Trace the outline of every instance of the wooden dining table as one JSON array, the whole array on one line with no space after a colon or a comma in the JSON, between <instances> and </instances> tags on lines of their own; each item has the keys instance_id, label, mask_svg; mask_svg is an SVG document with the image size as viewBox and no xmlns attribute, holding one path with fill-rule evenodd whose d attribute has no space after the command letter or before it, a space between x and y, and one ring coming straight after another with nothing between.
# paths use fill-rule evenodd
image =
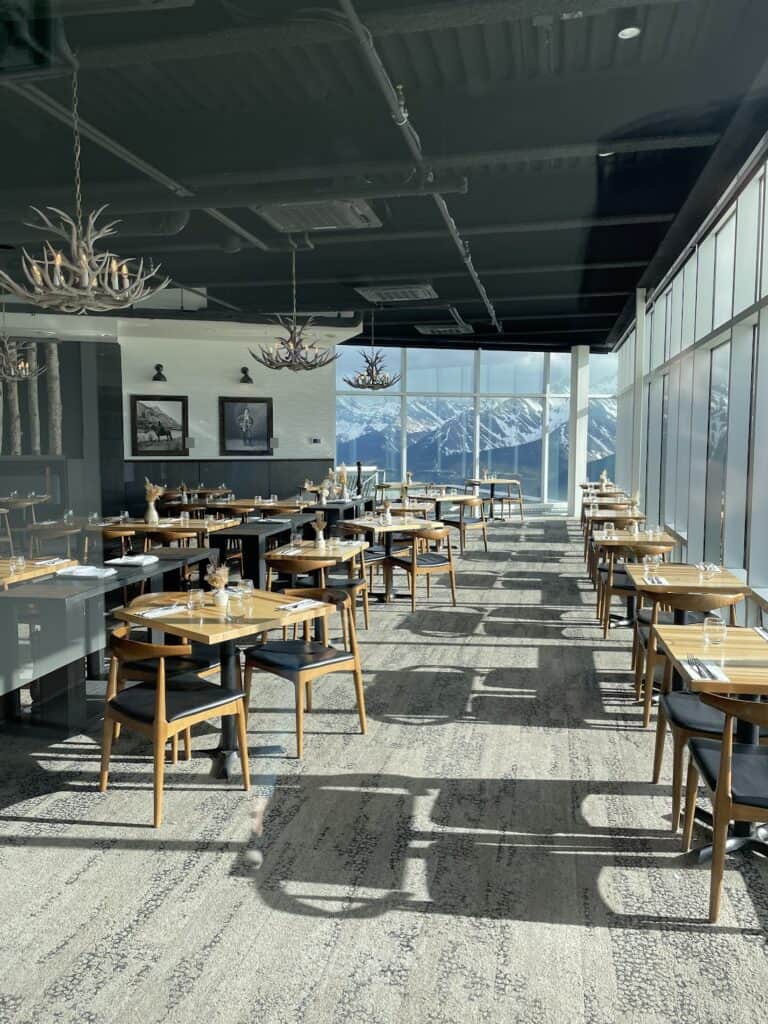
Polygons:
<instances>
[{"instance_id":1,"label":"wooden dining table","mask_svg":"<svg viewBox=\"0 0 768 1024\"><path fill-rule=\"evenodd\" d=\"M187 592L166 592L136 599L130 606L114 611L115 617L133 626L147 627L171 635L218 648L221 686L226 689L238 689L237 656L236 641L275 629L282 628L327 616L334 610L332 605L320 602L299 610L282 607L296 602L280 594L257 590L242 596L243 614L233 618L227 611L214 605L212 595L206 595L203 609L187 610ZM216 778L232 778L237 769L237 759L234 716L222 718L221 737L218 747L210 752L212 759L212 775ZM142 612L168 607L167 615L147 617Z\"/></svg>"},{"instance_id":2,"label":"wooden dining table","mask_svg":"<svg viewBox=\"0 0 768 1024\"><path fill-rule=\"evenodd\" d=\"M11 573L10 568L10 559L4 558L0 560L0 589L5 590L12 586L53 575L61 569L70 568L78 564L77 560L64 557L51 556L47 558L27 559L23 568L17 568Z\"/></svg>"},{"instance_id":3,"label":"wooden dining table","mask_svg":"<svg viewBox=\"0 0 768 1024\"><path fill-rule=\"evenodd\" d=\"M370 547L369 542L358 540L341 540L334 538L329 538L323 543L319 543L315 540L309 539L302 539L277 547L269 552L270 563L284 559L293 561L303 559L310 561L326 560L341 564L351 561Z\"/></svg>"},{"instance_id":4,"label":"wooden dining table","mask_svg":"<svg viewBox=\"0 0 768 1024\"><path fill-rule=\"evenodd\" d=\"M626 563L625 569L628 576L637 591L651 596L665 594L711 593L716 594L747 594L750 590L746 583L725 567L718 567L718 571L707 578L694 565L678 563L664 563L652 572L652 576L663 579L664 583L651 583L646 578L649 568L639 563ZM675 625L684 625L686 612L677 608L674 612Z\"/></svg>"},{"instance_id":5,"label":"wooden dining table","mask_svg":"<svg viewBox=\"0 0 768 1024\"><path fill-rule=\"evenodd\" d=\"M687 689L693 692L723 694L750 699L768 695L768 633L760 628L727 627L725 641L716 645L704 643L704 624L685 625L657 625L653 627L656 634L657 646L673 664L673 668L683 680ZM764 855L768 854L767 830L758 828L748 822L736 822L731 828L732 838L727 842L729 852L745 848L756 850ZM760 738L758 727L737 719L735 733L736 742L757 746ZM718 667L728 680L703 679L688 659L698 659L706 665ZM696 818L711 826L712 820L710 812L697 808ZM705 847L700 853L700 858L704 859L710 854L710 847Z\"/></svg>"},{"instance_id":6,"label":"wooden dining table","mask_svg":"<svg viewBox=\"0 0 768 1024\"><path fill-rule=\"evenodd\" d=\"M432 520L426 521L422 518L398 516L393 518L392 522L382 522L380 518L360 518L347 521L346 525L359 528L371 533L374 538L379 535L383 536L385 548L385 559L383 563L385 587L384 595L380 598L389 604L397 596L394 591L392 574L393 542L396 534L415 533L425 529L441 529L444 524L439 521Z\"/></svg>"}]
</instances>

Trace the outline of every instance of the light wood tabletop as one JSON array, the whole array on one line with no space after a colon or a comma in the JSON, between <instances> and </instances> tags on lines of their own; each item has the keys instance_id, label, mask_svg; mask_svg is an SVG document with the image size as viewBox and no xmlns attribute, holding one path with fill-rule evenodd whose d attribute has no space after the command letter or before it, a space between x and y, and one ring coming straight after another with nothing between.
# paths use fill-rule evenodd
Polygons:
<instances>
[{"instance_id":1,"label":"light wood tabletop","mask_svg":"<svg viewBox=\"0 0 768 1024\"><path fill-rule=\"evenodd\" d=\"M519 478L511 477L489 477L483 478L472 478L465 481L467 486L497 485L514 484L520 485L521 482Z\"/></svg>"},{"instance_id":2,"label":"light wood tabletop","mask_svg":"<svg viewBox=\"0 0 768 1024\"><path fill-rule=\"evenodd\" d=\"M11 574L10 569L10 560L6 558L0 560L0 589L6 590L13 585L39 579L55 574L58 570L72 567L78 564L77 560L62 557L53 564L50 564L54 556L49 558L33 559L27 559L23 569L18 568Z\"/></svg>"},{"instance_id":3,"label":"light wood tabletop","mask_svg":"<svg viewBox=\"0 0 768 1024\"><path fill-rule=\"evenodd\" d=\"M363 518L350 519L345 521L345 526L353 526L360 527L373 532L382 534L398 532L413 532L426 529L438 529L444 526L442 522L420 518L409 519L403 516L397 516L392 523L382 523L377 517L370 520Z\"/></svg>"},{"instance_id":4,"label":"light wood tabletop","mask_svg":"<svg viewBox=\"0 0 768 1024\"><path fill-rule=\"evenodd\" d=\"M624 568L637 589L651 593L685 594L690 593L717 593L728 594L749 593L750 587L729 570L721 567L719 571L706 580L695 565L685 564L664 563L654 569L652 574L665 580L664 584L652 584L645 581L647 568L640 564L627 563Z\"/></svg>"},{"instance_id":5,"label":"light wood tabletop","mask_svg":"<svg viewBox=\"0 0 768 1024\"><path fill-rule=\"evenodd\" d=\"M330 537L323 545L319 545L314 539L298 540L294 543L283 545L269 552L270 561L281 558L293 560L297 559L322 560L334 561L338 563L349 561L370 547L368 541L350 540L337 540Z\"/></svg>"},{"instance_id":6,"label":"light wood tabletop","mask_svg":"<svg viewBox=\"0 0 768 1024\"><path fill-rule=\"evenodd\" d=\"M645 530L639 530L635 533L622 529L614 531L607 537L604 531L594 530L592 537L593 541L599 546L607 548L624 548L628 547L635 548L663 546L667 545L674 547L677 543L676 539L666 532L655 533Z\"/></svg>"},{"instance_id":7,"label":"light wood tabletop","mask_svg":"<svg viewBox=\"0 0 768 1024\"><path fill-rule=\"evenodd\" d=\"M193 531L199 534L217 532L239 525L239 519L232 518L204 520L191 518L187 521L182 522L180 518L161 517L156 524L148 524L142 519L124 519L112 524L104 524L108 526L120 526L133 530L139 534L155 532L159 530L186 530Z\"/></svg>"},{"instance_id":8,"label":"light wood tabletop","mask_svg":"<svg viewBox=\"0 0 768 1024\"><path fill-rule=\"evenodd\" d=\"M726 637L722 644L704 644L704 627L700 624L686 626L658 625L654 626L659 646L668 656L691 690L701 692L756 692L756 686L768 690L768 640L752 628L740 627L728 627ZM703 660L705 664L717 668L727 677L727 681L701 679L687 660L690 656Z\"/></svg>"},{"instance_id":9,"label":"light wood tabletop","mask_svg":"<svg viewBox=\"0 0 768 1024\"><path fill-rule=\"evenodd\" d=\"M428 486L427 482L421 481L387 481L376 484L376 491L399 490Z\"/></svg>"},{"instance_id":10,"label":"light wood tabletop","mask_svg":"<svg viewBox=\"0 0 768 1024\"><path fill-rule=\"evenodd\" d=\"M390 503L389 508L392 515L403 516L407 516L413 513L427 513L433 510L434 504L434 500L426 501L428 500L421 501L412 500L405 503ZM383 506L377 506L376 511L379 515L385 510Z\"/></svg>"},{"instance_id":11,"label":"light wood tabletop","mask_svg":"<svg viewBox=\"0 0 768 1024\"><path fill-rule=\"evenodd\" d=\"M646 520L646 516L642 513L638 511L628 510L621 510L601 509L596 512L591 512L589 509L585 509L585 519L594 522L607 522L621 520L630 520L640 522Z\"/></svg>"},{"instance_id":12,"label":"light wood tabletop","mask_svg":"<svg viewBox=\"0 0 768 1024\"><path fill-rule=\"evenodd\" d=\"M271 592L257 590L242 599L243 615L231 620L226 611L215 606L211 595L206 595L204 608L190 611L186 608L187 592L167 592L139 598L130 607L118 609L114 612L115 617L130 624L145 627L210 645L218 644L228 641L326 616L334 610L332 605L321 603L296 611L285 610L279 606L293 603L293 599ZM149 608L171 607L174 603L182 607L165 615L146 617L141 613Z\"/></svg>"}]
</instances>

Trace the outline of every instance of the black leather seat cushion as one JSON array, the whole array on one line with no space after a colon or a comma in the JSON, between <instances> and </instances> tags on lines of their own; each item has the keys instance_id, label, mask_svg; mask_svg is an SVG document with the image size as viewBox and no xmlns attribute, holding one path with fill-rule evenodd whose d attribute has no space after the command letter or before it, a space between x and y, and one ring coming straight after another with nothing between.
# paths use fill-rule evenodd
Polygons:
<instances>
[{"instance_id":1,"label":"black leather seat cushion","mask_svg":"<svg viewBox=\"0 0 768 1024\"><path fill-rule=\"evenodd\" d=\"M276 640L253 646L245 651L246 661L255 667L293 678L303 670L349 662L353 656L347 651L326 646L317 641L285 640Z\"/></svg>"},{"instance_id":2,"label":"black leather seat cushion","mask_svg":"<svg viewBox=\"0 0 768 1024\"><path fill-rule=\"evenodd\" d=\"M619 576L626 578L629 578L626 570L622 565L614 566L614 580ZM604 564L598 565L598 573L602 576L607 576L608 572L608 566Z\"/></svg>"},{"instance_id":3,"label":"black leather seat cushion","mask_svg":"<svg viewBox=\"0 0 768 1024\"><path fill-rule=\"evenodd\" d=\"M166 719L170 722L204 711L213 710L243 696L242 691L225 689L215 684L208 683L198 677L190 677L184 681L175 679L173 688L166 689ZM155 686L145 684L125 689L109 702L112 708L140 722L150 724L154 722L155 700Z\"/></svg>"},{"instance_id":4,"label":"black leather seat cushion","mask_svg":"<svg viewBox=\"0 0 768 1024\"><path fill-rule=\"evenodd\" d=\"M734 743L733 748L732 775L732 794L734 802L754 806L768 808L768 747ZM721 743L715 740L701 739L692 739L689 743L690 752L703 778L710 790L715 790L721 753Z\"/></svg>"},{"instance_id":5,"label":"black leather seat cushion","mask_svg":"<svg viewBox=\"0 0 768 1024\"><path fill-rule=\"evenodd\" d=\"M366 565L380 563L386 558L385 548L380 545L373 545L363 552L363 560Z\"/></svg>"},{"instance_id":6,"label":"black leather seat cushion","mask_svg":"<svg viewBox=\"0 0 768 1024\"><path fill-rule=\"evenodd\" d=\"M684 691L674 691L661 696L660 703L666 717L672 725L690 731L711 733L718 736L722 735L724 723L724 715L715 709L703 703L697 694Z\"/></svg>"},{"instance_id":7,"label":"black leather seat cushion","mask_svg":"<svg viewBox=\"0 0 768 1024\"><path fill-rule=\"evenodd\" d=\"M685 612L685 624L693 624L703 622L705 617L704 613L696 612ZM648 625L651 623L652 615L652 608L641 608L637 613L638 622ZM660 611L657 620L659 624L674 624L674 612Z\"/></svg>"},{"instance_id":8,"label":"black leather seat cushion","mask_svg":"<svg viewBox=\"0 0 768 1024\"><path fill-rule=\"evenodd\" d=\"M427 568L447 566L450 563L448 557L439 552L431 552L426 552L418 553L416 559L417 567L423 567ZM400 556L395 560L397 565L410 566L413 560L411 555L406 556Z\"/></svg>"},{"instance_id":9,"label":"black leather seat cushion","mask_svg":"<svg viewBox=\"0 0 768 1024\"><path fill-rule=\"evenodd\" d=\"M165 659L166 679L182 674L206 671L219 665L217 647L210 647L208 656L195 653L179 658ZM132 673L144 675L148 674L156 678L159 667L159 659L149 658L126 663L124 667L124 676L130 680Z\"/></svg>"}]
</instances>

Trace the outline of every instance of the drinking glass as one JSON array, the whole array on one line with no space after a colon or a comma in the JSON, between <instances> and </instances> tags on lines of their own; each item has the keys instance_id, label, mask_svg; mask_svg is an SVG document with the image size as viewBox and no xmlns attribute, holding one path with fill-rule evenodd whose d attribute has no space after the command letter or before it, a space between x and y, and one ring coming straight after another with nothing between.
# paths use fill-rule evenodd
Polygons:
<instances>
[{"instance_id":1,"label":"drinking glass","mask_svg":"<svg viewBox=\"0 0 768 1024\"><path fill-rule=\"evenodd\" d=\"M123 520L128 520L129 518L129 511L127 510L121 510L120 515L120 519Z\"/></svg>"},{"instance_id":2,"label":"drinking glass","mask_svg":"<svg viewBox=\"0 0 768 1024\"><path fill-rule=\"evenodd\" d=\"M611 538L613 535L615 526L614 522L610 521L606 521L604 524L604 533L607 538Z\"/></svg>"},{"instance_id":3,"label":"drinking glass","mask_svg":"<svg viewBox=\"0 0 768 1024\"><path fill-rule=\"evenodd\" d=\"M241 579L238 584L238 589L246 596L251 594L255 591L254 581L250 579Z\"/></svg>"},{"instance_id":4,"label":"drinking glass","mask_svg":"<svg viewBox=\"0 0 768 1024\"><path fill-rule=\"evenodd\" d=\"M11 576L15 575L17 570L17 559L13 556L9 558L8 567L8 571Z\"/></svg>"},{"instance_id":5,"label":"drinking glass","mask_svg":"<svg viewBox=\"0 0 768 1024\"><path fill-rule=\"evenodd\" d=\"M190 589L187 594L187 607L189 611L201 611L204 606L205 596L203 589Z\"/></svg>"},{"instance_id":6,"label":"drinking glass","mask_svg":"<svg viewBox=\"0 0 768 1024\"><path fill-rule=\"evenodd\" d=\"M661 529L660 525L656 524L651 524L653 525L648 526L648 530L649 536L659 536L661 533Z\"/></svg>"},{"instance_id":7,"label":"drinking glass","mask_svg":"<svg viewBox=\"0 0 768 1024\"><path fill-rule=\"evenodd\" d=\"M703 640L705 645L719 645L723 643L727 636L727 624L718 616L705 616L703 630Z\"/></svg>"},{"instance_id":8,"label":"drinking glass","mask_svg":"<svg viewBox=\"0 0 768 1024\"><path fill-rule=\"evenodd\" d=\"M24 571L26 564L26 559L24 555L15 555L16 567L17 571L22 572Z\"/></svg>"},{"instance_id":9,"label":"drinking glass","mask_svg":"<svg viewBox=\"0 0 768 1024\"><path fill-rule=\"evenodd\" d=\"M268 500L273 503L278 501L278 495L276 494L270 494L270 499Z\"/></svg>"},{"instance_id":10,"label":"drinking glass","mask_svg":"<svg viewBox=\"0 0 768 1024\"><path fill-rule=\"evenodd\" d=\"M629 523L627 528L630 535L633 536L637 536L638 532L638 525L636 521L633 521Z\"/></svg>"},{"instance_id":11,"label":"drinking glass","mask_svg":"<svg viewBox=\"0 0 768 1024\"><path fill-rule=\"evenodd\" d=\"M262 502L262 497L260 494L256 494L254 498L254 503L258 503Z\"/></svg>"},{"instance_id":12,"label":"drinking glass","mask_svg":"<svg viewBox=\"0 0 768 1024\"><path fill-rule=\"evenodd\" d=\"M180 519L181 523L185 525L189 523L190 517L190 513L187 511L182 511L180 514Z\"/></svg>"},{"instance_id":13,"label":"drinking glass","mask_svg":"<svg viewBox=\"0 0 768 1024\"><path fill-rule=\"evenodd\" d=\"M69 509L64 512L63 518L65 522L69 522L73 519L74 513L72 509Z\"/></svg>"},{"instance_id":14,"label":"drinking glass","mask_svg":"<svg viewBox=\"0 0 768 1024\"><path fill-rule=\"evenodd\" d=\"M237 621L242 619L245 614L245 606L243 600L243 594L236 590L229 593L229 599L227 609L227 618L231 621Z\"/></svg>"},{"instance_id":15,"label":"drinking glass","mask_svg":"<svg viewBox=\"0 0 768 1024\"><path fill-rule=\"evenodd\" d=\"M99 514L96 512L92 512L94 513L89 514L88 519L89 523L95 523L99 521Z\"/></svg>"}]
</instances>

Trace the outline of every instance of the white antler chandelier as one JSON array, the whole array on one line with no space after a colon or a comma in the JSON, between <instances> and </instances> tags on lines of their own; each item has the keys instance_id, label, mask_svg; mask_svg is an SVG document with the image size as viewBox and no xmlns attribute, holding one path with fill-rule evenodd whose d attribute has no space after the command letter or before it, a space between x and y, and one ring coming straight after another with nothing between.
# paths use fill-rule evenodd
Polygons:
<instances>
[{"instance_id":1,"label":"white antler chandelier","mask_svg":"<svg viewBox=\"0 0 768 1024\"><path fill-rule=\"evenodd\" d=\"M75 218L55 207L45 207L55 218L51 217L36 207L31 207L41 223L25 222L27 226L58 236L67 242L68 253L47 240L43 242L42 255L36 258L22 248L22 269L27 285L19 284L0 270L0 283L15 296L42 309L71 313L102 312L125 308L142 301L167 286L170 278L158 279L159 266L139 260L122 258L108 251L96 252L96 242L115 234L116 220L98 227L96 222L106 207L90 212L84 225L80 163L81 149L79 124L78 77L75 68L72 81L72 114L75 196Z\"/></svg>"},{"instance_id":2,"label":"white antler chandelier","mask_svg":"<svg viewBox=\"0 0 768 1024\"><path fill-rule=\"evenodd\" d=\"M353 388L361 390L382 390L392 387L400 381L400 374L390 374L385 369L383 352L375 348L374 337L374 314L372 310L371 315L371 347L370 354L361 352L364 363L364 368L356 372L353 376L344 378L345 383Z\"/></svg>"},{"instance_id":3,"label":"white antler chandelier","mask_svg":"<svg viewBox=\"0 0 768 1024\"><path fill-rule=\"evenodd\" d=\"M312 325L312 317L299 326L297 320L296 277L296 251L292 249L292 314L290 322L278 315L278 321L287 333L286 337L277 338L275 344L268 348L261 346L258 353L249 350L255 361L271 370L288 369L295 372L318 369L328 365L338 359L339 354L330 349L319 348L314 341L305 341L305 334Z\"/></svg>"}]
</instances>

